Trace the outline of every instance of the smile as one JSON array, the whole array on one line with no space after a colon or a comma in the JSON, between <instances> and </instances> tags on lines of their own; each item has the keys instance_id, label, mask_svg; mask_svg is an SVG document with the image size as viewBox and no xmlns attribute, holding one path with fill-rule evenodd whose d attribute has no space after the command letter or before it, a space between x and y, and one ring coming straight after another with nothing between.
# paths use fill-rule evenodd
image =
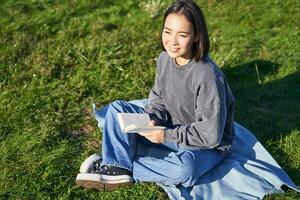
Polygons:
<instances>
[{"instance_id":1,"label":"smile","mask_svg":"<svg viewBox=\"0 0 300 200\"><path fill-rule=\"evenodd\" d=\"M171 52L175 52L179 51L180 48L169 47L169 49Z\"/></svg>"}]
</instances>

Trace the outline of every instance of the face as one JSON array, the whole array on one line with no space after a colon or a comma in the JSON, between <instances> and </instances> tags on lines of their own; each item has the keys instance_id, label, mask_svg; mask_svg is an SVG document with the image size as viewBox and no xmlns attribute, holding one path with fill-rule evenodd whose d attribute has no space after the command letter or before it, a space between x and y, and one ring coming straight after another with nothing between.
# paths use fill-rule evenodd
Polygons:
<instances>
[{"instance_id":1,"label":"face","mask_svg":"<svg viewBox=\"0 0 300 200\"><path fill-rule=\"evenodd\" d=\"M162 42L165 49L169 55L171 57L175 59L177 63L177 64L182 65L188 63L192 56L193 33L193 25L188 21L184 15L175 13L174 13L167 15L164 25L162 36Z\"/></svg>"}]
</instances>

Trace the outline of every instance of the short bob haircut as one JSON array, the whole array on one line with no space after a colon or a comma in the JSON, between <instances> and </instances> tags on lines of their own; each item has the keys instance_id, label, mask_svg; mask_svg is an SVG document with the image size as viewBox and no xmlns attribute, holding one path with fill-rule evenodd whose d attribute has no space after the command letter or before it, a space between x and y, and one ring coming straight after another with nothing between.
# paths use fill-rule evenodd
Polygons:
<instances>
[{"instance_id":1,"label":"short bob haircut","mask_svg":"<svg viewBox=\"0 0 300 200\"><path fill-rule=\"evenodd\" d=\"M201 10L197 4L191 0L178 0L176 1L170 5L165 13L163 22L163 26L162 30L164 27L165 21L168 15L174 13L183 14L186 18L193 26L194 36L196 40L195 41L192 46L192 55L194 59L198 62L207 56L209 49L210 45L207 28L204 16ZM162 44L163 50L165 50L163 46Z\"/></svg>"}]
</instances>

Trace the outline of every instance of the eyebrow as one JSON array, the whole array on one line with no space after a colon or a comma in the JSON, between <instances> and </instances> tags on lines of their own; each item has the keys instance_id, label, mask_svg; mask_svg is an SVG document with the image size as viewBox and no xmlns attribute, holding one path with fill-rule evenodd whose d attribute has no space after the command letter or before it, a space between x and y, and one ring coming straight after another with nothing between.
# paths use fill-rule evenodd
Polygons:
<instances>
[{"instance_id":1,"label":"eyebrow","mask_svg":"<svg viewBox=\"0 0 300 200\"><path fill-rule=\"evenodd\" d=\"M179 33L190 34L192 33L184 31L179 31ZM172 29L167 27L164 27L164 29L166 29L170 31L172 31Z\"/></svg>"}]
</instances>

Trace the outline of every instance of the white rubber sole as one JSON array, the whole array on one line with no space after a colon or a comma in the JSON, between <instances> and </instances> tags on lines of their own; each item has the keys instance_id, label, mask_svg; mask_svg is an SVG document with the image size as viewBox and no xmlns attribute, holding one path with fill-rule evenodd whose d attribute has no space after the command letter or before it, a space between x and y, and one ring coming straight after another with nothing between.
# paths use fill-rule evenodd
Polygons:
<instances>
[{"instance_id":1,"label":"white rubber sole","mask_svg":"<svg viewBox=\"0 0 300 200\"><path fill-rule=\"evenodd\" d=\"M105 188L104 184L101 183L101 175L97 174L81 173L77 175L76 180L76 184L81 187L85 188L90 189L104 190Z\"/></svg>"},{"instance_id":2,"label":"white rubber sole","mask_svg":"<svg viewBox=\"0 0 300 200\"><path fill-rule=\"evenodd\" d=\"M127 183L131 182L132 184L133 180L132 177L128 175L122 175L114 176L102 175L101 178L101 182L105 184L116 184Z\"/></svg>"},{"instance_id":3,"label":"white rubber sole","mask_svg":"<svg viewBox=\"0 0 300 200\"><path fill-rule=\"evenodd\" d=\"M100 174L84 173L79 173L76 178L76 181L82 180L80 181L90 181L101 182L101 176Z\"/></svg>"},{"instance_id":4,"label":"white rubber sole","mask_svg":"<svg viewBox=\"0 0 300 200\"><path fill-rule=\"evenodd\" d=\"M122 187L128 186L133 184L133 180L131 176L126 175L114 176L109 176L97 174L85 173L81 173L77 175L76 179L76 183L77 185L88 189L105 190L111 190L116 189Z\"/></svg>"}]
</instances>

